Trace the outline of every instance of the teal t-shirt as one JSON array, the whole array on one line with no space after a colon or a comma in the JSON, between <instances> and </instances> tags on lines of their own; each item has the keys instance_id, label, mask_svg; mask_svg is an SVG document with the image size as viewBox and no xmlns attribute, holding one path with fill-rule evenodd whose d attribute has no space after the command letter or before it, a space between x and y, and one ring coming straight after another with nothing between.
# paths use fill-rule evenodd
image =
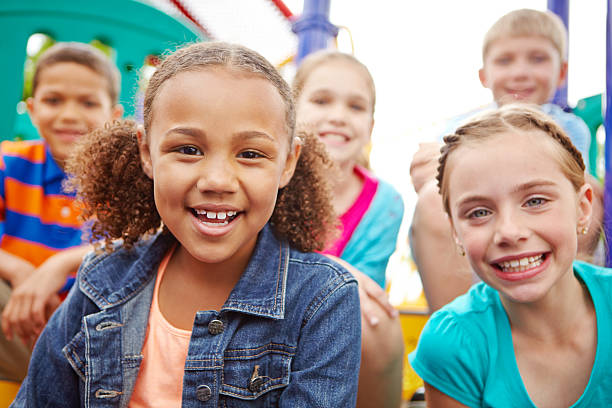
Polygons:
<instances>
[{"instance_id":1,"label":"teal t-shirt","mask_svg":"<svg viewBox=\"0 0 612 408\"><path fill-rule=\"evenodd\" d=\"M422 331L417 349L409 356L412 367L424 381L456 400L470 407L493 407L498 408L535 407L523 384L515 358L509 321L497 291L483 283L477 283L466 293L433 314ZM582 395L572 408L583 408L612 407L612 324L612 270L577 261L574 264L574 273L584 282L593 300L597 322L597 346L595 360L589 381Z\"/></svg>"}]
</instances>

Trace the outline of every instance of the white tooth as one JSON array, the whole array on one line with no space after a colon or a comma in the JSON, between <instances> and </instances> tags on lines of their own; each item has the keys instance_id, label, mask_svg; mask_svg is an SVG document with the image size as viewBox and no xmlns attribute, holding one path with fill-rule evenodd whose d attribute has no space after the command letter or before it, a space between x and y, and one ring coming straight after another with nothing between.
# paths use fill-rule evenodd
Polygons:
<instances>
[{"instance_id":1,"label":"white tooth","mask_svg":"<svg viewBox=\"0 0 612 408\"><path fill-rule=\"evenodd\" d=\"M227 215L226 213L222 212L218 212L217 215L217 219L222 220L226 219Z\"/></svg>"},{"instance_id":2,"label":"white tooth","mask_svg":"<svg viewBox=\"0 0 612 408\"><path fill-rule=\"evenodd\" d=\"M205 215L206 213L206 211L204 210L196 210L198 209L195 210L196 214L201 215Z\"/></svg>"},{"instance_id":3,"label":"white tooth","mask_svg":"<svg viewBox=\"0 0 612 408\"><path fill-rule=\"evenodd\" d=\"M208 219L215 219L217 218L217 214L216 212L212 212L208 211L206 214Z\"/></svg>"},{"instance_id":4,"label":"white tooth","mask_svg":"<svg viewBox=\"0 0 612 408\"><path fill-rule=\"evenodd\" d=\"M517 260L514 260L510 261L510 266L513 267L518 267L519 265L519 261Z\"/></svg>"},{"instance_id":5,"label":"white tooth","mask_svg":"<svg viewBox=\"0 0 612 408\"><path fill-rule=\"evenodd\" d=\"M526 258L522 258L521 260L520 258L519 264L522 266L527 266L529 264L529 260Z\"/></svg>"},{"instance_id":6,"label":"white tooth","mask_svg":"<svg viewBox=\"0 0 612 408\"><path fill-rule=\"evenodd\" d=\"M231 217L237 214L236 213L235 211L228 211L227 214L230 218Z\"/></svg>"}]
</instances>

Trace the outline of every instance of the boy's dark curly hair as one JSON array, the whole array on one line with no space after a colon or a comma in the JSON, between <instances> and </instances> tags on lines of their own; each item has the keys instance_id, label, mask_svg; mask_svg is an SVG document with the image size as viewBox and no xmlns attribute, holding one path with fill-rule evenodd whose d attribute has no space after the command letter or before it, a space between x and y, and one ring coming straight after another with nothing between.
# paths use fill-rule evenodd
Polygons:
<instances>
[{"instance_id":1,"label":"boy's dark curly hair","mask_svg":"<svg viewBox=\"0 0 612 408\"><path fill-rule=\"evenodd\" d=\"M71 175L68 184L77 194L83 206L83 219L92 219L91 242L105 241L109 249L112 240L123 239L124 247L131 248L142 236L155 232L163 225L155 205L153 191L153 182L143 171L140 159L136 123L128 120L115 122L93 132L78 143L66 166L67 173ZM294 247L302 251L322 250L335 233L337 220L331 202L330 189L326 175L332 164L326 153L325 149L313 135L304 133L299 135L303 145L294 175L289 184L280 190L270 223L278 238L286 240ZM181 72L221 67L262 77L270 81L278 90L285 103L285 112L288 135L292 144L295 137L295 108L290 88L270 63L258 54L244 47L222 43L199 43L182 48L164 60L151 79L145 95L144 110L144 130L147 135L151 124L155 97L164 82Z\"/></svg>"}]
</instances>

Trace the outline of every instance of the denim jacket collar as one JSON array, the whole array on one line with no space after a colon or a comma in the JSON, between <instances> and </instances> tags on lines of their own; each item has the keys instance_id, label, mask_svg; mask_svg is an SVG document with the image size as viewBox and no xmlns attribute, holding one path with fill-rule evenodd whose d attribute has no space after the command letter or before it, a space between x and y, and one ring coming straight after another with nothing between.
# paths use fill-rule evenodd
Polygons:
<instances>
[{"instance_id":1,"label":"denim jacket collar","mask_svg":"<svg viewBox=\"0 0 612 408\"><path fill-rule=\"evenodd\" d=\"M142 291L147 285L152 283L157 274L157 268L163 257L176 240L171 234L158 233L155 237L134 247L131 251L118 250L106 256L96 258L91 262L83 266L79 281L80 289L102 310L123 304ZM230 294L221 310L229 310L276 319L283 319L285 311L285 296L290 250L288 243L278 241L268 223L259 234L257 243L250 260L242 276ZM118 267L118 263L129 266L128 270Z\"/></svg>"}]
</instances>

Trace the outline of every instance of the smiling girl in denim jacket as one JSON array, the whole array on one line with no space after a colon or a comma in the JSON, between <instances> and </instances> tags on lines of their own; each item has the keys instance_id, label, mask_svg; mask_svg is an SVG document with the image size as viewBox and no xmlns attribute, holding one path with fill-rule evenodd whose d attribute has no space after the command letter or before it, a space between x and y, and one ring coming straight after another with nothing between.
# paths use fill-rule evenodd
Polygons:
<instances>
[{"instance_id":1,"label":"smiling girl in denim jacket","mask_svg":"<svg viewBox=\"0 0 612 408\"><path fill-rule=\"evenodd\" d=\"M118 122L94 133L82 144L68 167L87 215L93 217L92 240L105 242L102 253L88 255L79 270L78 282L39 338L29 370L13 406L150 406L217 407L258 406L275 407L354 407L360 360L360 313L356 280L342 266L312 251L322 249L335 221L325 177L328 161L323 150L310 135L295 136L295 111L289 86L262 56L243 47L221 43L204 43L187 46L166 57L152 77L144 99L144 126L137 128L132 122Z\"/></svg>"}]
</instances>

